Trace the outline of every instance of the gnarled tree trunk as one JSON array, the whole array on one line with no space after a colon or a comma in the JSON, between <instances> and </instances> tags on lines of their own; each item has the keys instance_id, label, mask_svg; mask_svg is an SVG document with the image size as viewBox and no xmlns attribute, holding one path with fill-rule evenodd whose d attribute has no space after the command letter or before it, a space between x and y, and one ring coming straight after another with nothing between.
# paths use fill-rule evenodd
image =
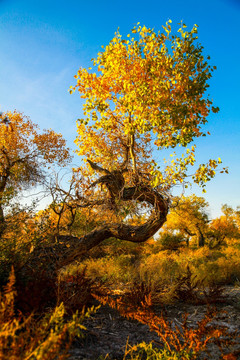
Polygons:
<instances>
[{"instance_id":1,"label":"gnarled tree trunk","mask_svg":"<svg viewBox=\"0 0 240 360\"><path fill-rule=\"evenodd\" d=\"M66 265L74 260L81 254L88 251L99 244L103 241L109 238L114 237L120 240L139 243L144 242L154 235L163 225L165 223L168 210L168 203L161 194L150 188L138 185L130 188L124 188L122 192L122 200L136 200L140 202L146 202L153 207L152 213L148 220L145 223L138 226L129 225L121 223L114 223L106 224L96 229L80 238L64 235L58 235L59 242L70 243L72 244L70 248L66 253L63 260L60 264Z\"/></svg>"},{"instance_id":2,"label":"gnarled tree trunk","mask_svg":"<svg viewBox=\"0 0 240 360\"><path fill-rule=\"evenodd\" d=\"M95 186L98 184L104 184L107 188L110 195L109 199L101 201L97 200L96 205L108 201L114 206L115 200L119 201L134 201L140 203L147 203L152 209L151 214L146 222L140 225L136 226L130 224L120 223L113 223L105 224L95 229L89 233L79 238L74 236L57 234L58 243L56 251L57 260L52 254L53 248L49 249L51 254L46 262L48 266L53 260L56 263L51 267L56 270L70 263L85 253L105 240L113 237L120 240L133 242L137 243L144 242L154 235L162 226L165 222L169 207L169 202L164 196L154 189L149 186L139 182L134 186L126 187L123 175L124 170L110 172L89 161L92 168L98 172L105 174L92 184L91 187ZM93 206L95 202L78 196L78 206L81 207ZM32 253L32 258L39 257L41 250L37 249ZM48 257L46 247L43 252ZM43 263L45 262L42 257Z\"/></svg>"}]
</instances>

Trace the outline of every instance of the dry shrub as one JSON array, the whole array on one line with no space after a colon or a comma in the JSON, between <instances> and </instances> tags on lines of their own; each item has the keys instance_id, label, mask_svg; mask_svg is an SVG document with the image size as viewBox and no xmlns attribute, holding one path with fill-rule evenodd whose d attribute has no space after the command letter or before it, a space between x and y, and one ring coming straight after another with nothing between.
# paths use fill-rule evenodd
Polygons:
<instances>
[{"instance_id":1,"label":"dry shrub","mask_svg":"<svg viewBox=\"0 0 240 360\"><path fill-rule=\"evenodd\" d=\"M0 295L0 360L53 360L55 359L62 360L67 358L68 351L74 338L83 336L83 330L86 330L82 323L84 319L96 311L94 308L85 313L80 313L76 312L71 318L66 319L65 315L65 311L63 303L47 313L42 317L38 318L32 314L26 318L20 313L16 313L15 306L16 289L15 288L15 275L13 269L7 285L5 288L4 293Z\"/></svg>"},{"instance_id":2,"label":"dry shrub","mask_svg":"<svg viewBox=\"0 0 240 360\"><path fill-rule=\"evenodd\" d=\"M109 285L113 283L118 285L121 283L127 283L135 277L135 273L134 256L127 254L124 254L114 257L107 256L103 258L95 259L88 259L84 261L78 267L72 268L72 273L76 272L77 268L82 269L86 266L86 275L94 281L106 282L110 284Z\"/></svg>"},{"instance_id":3,"label":"dry shrub","mask_svg":"<svg viewBox=\"0 0 240 360\"><path fill-rule=\"evenodd\" d=\"M216 344L222 353L222 348L228 348L229 344L233 344L233 334L231 334L231 341L226 338L227 330L223 327L216 328L211 323L217 314L213 309L209 308L204 317L197 323L197 327L193 328L188 325L188 314L185 314L177 324L175 322L167 320L163 315L159 316L154 313L151 309L144 307L135 307L130 304L126 305L122 298L115 299L110 296L96 296L94 297L104 305L106 304L118 310L122 316L136 320L148 326L150 330L156 333L159 338L159 342L154 345L150 344L142 343L132 347L127 344L124 359L157 359L197 359L199 354L203 352L207 352L207 346L212 343ZM232 354L224 355L226 359L238 359Z\"/></svg>"},{"instance_id":4,"label":"dry shrub","mask_svg":"<svg viewBox=\"0 0 240 360\"><path fill-rule=\"evenodd\" d=\"M143 263L139 267L140 277L149 284L150 282L153 288L155 285L159 284L159 281L163 282L166 284L171 284L182 272L184 268L180 267L177 261L176 254L171 253L167 251L164 251L157 254L153 254L144 259Z\"/></svg>"},{"instance_id":5,"label":"dry shrub","mask_svg":"<svg viewBox=\"0 0 240 360\"><path fill-rule=\"evenodd\" d=\"M172 286L187 270L188 265L191 269L193 276L197 276L195 280L200 282L204 280L204 284L208 287L215 283L220 285L227 284L233 284L240 279L240 251L232 247L224 248L221 251L217 250L211 250L206 247L196 250L184 248L177 252L161 251L157 254L153 254L145 258L140 266L140 273L142 278L146 281L151 281L152 285L160 279L163 280L166 285Z\"/></svg>"},{"instance_id":6,"label":"dry shrub","mask_svg":"<svg viewBox=\"0 0 240 360\"><path fill-rule=\"evenodd\" d=\"M157 241L157 242L160 246L161 249L166 250L173 250L171 251L178 250L182 245L183 247L183 242L185 242L185 240L183 236L179 234L175 234L167 233L168 232L161 234L160 238Z\"/></svg>"},{"instance_id":7,"label":"dry shrub","mask_svg":"<svg viewBox=\"0 0 240 360\"><path fill-rule=\"evenodd\" d=\"M55 269L51 269L46 258L44 262L41 258L41 255L45 253L43 248L40 252L39 258L36 261L35 266L25 266L25 268L17 273L17 279L16 283L17 291L17 305L20 310L26 314L33 312L43 313L47 308L55 306L63 302L66 310L70 313L88 306L91 298L91 288L98 285L86 275L86 266L77 268L71 273L68 271L57 273ZM57 251L53 256L58 256Z\"/></svg>"},{"instance_id":8,"label":"dry shrub","mask_svg":"<svg viewBox=\"0 0 240 360\"><path fill-rule=\"evenodd\" d=\"M210 285L208 286L210 287L203 289L204 299L207 304L210 304L223 303L226 301L226 297L227 297L224 293L224 287L219 284L216 284L214 283Z\"/></svg>"},{"instance_id":9,"label":"dry shrub","mask_svg":"<svg viewBox=\"0 0 240 360\"><path fill-rule=\"evenodd\" d=\"M193 275L193 274L189 266L187 266L187 268L186 273L177 278L176 281L175 290L176 296L179 300L190 303L198 303L200 302L199 295L199 291L202 285L203 281L198 280L196 275Z\"/></svg>"},{"instance_id":10,"label":"dry shrub","mask_svg":"<svg viewBox=\"0 0 240 360\"><path fill-rule=\"evenodd\" d=\"M77 267L82 270L86 266L86 275L94 281L103 282L111 289L126 291L129 289L134 293L139 287L139 296L141 296L140 303L147 294L151 292L152 303L174 303L177 299L182 300L186 299L196 303L200 302L207 303L213 303L214 297L220 301L221 293L220 288L225 284L235 283L240 277L240 252L236 249L211 250L206 247L196 250L184 248L177 252L161 251L156 254L145 254L141 253L141 259L130 254L123 254L116 256L107 256L103 258L95 259L87 259ZM191 277L187 276L188 268L191 268ZM72 273L76 272L77 266L73 272ZM206 288L205 294L203 289Z\"/></svg>"},{"instance_id":11,"label":"dry shrub","mask_svg":"<svg viewBox=\"0 0 240 360\"><path fill-rule=\"evenodd\" d=\"M29 271L26 275L25 279L17 277L16 284L17 293L16 300L17 307L25 314L29 314L35 312L41 313L47 308L55 306L57 302L56 291L56 277L52 277L44 270L39 269L39 271Z\"/></svg>"},{"instance_id":12,"label":"dry shrub","mask_svg":"<svg viewBox=\"0 0 240 360\"><path fill-rule=\"evenodd\" d=\"M121 296L121 302L126 304L127 307L130 303L133 307L139 308L137 307L151 307L153 304L152 290L151 287L144 282L140 282L136 281L131 284L131 285L128 290L123 293L125 294Z\"/></svg>"},{"instance_id":13,"label":"dry shrub","mask_svg":"<svg viewBox=\"0 0 240 360\"><path fill-rule=\"evenodd\" d=\"M74 274L70 275L60 276L58 280L57 295L57 303L63 302L68 313L71 313L86 306L88 306L92 297L91 292L96 288L97 284L92 280L86 276L86 267L81 270L77 270Z\"/></svg>"},{"instance_id":14,"label":"dry shrub","mask_svg":"<svg viewBox=\"0 0 240 360\"><path fill-rule=\"evenodd\" d=\"M217 283L212 283L206 288L204 284L205 279L201 280L197 279L197 275L194 275L192 271L188 265L187 267L186 273L179 277L176 282L175 287L175 293L177 299L186 303L197 304L215 304L220 302L224 302L226 300L226 296L224 296L224 287Z\"/></svg>"}]
</instances>

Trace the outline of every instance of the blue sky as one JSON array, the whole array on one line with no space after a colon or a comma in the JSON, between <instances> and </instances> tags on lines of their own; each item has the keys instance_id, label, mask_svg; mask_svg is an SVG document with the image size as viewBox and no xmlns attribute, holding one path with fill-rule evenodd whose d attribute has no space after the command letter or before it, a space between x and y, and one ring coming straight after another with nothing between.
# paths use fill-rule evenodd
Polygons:
<instances>
[{"instance_id":1,"label":"blue sky","mask_svg":"<svg viewBox=\"0 0 240 360\"><path fill-rule=\"evenodd\" d=\"M206 199L209 200L212 217L219 215L222 204L226 203L234 207L240 204L240 117L239 113L240 55L239 37L240 0L207 0L195 1L127 0L118 1L112 0L92 1L74 0L70 1L52 0L0 0L0 38L1 42L0 65L0 111L15 109L27 115L42 128L50 128L62 133L67 140L70 147L74 148L73 141L76 135L76 119L82 116L82 102L78 94L69 95L68 88L76 83L73 77L80 66L90 66L90 61L101 49L101 45L108 45L118 27L125 36L137 22L153 28L157 31L171 18L174 28L182 20L190 29L196 23L199 27L199 41L204 47L204 53L211 55L211 64L218 66L210 82L210 88L208 92L221 111L217 114L211 115L206 130L211 131L211 136L198 141L199 162L204 162L211 158L221 157L224 166L229 166L229 175L219 174L207 187ZM201 197L201 191L192 188ZM79 161L75 156L74 163Z\"/></svg>"}]
</instances>

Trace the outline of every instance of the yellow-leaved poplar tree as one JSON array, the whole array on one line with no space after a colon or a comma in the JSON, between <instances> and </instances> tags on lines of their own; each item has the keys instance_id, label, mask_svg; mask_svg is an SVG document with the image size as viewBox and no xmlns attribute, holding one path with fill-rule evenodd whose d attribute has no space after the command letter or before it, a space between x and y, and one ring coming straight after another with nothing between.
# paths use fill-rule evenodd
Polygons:
<instances>
[{"instance_id":1,"label":"yellow-leaved poplar tree","mask_svg":"<svg viewBox=\"0 0 240 360\"><path fill-rule=\"evenodd\" d=\"M0 237L5 227L4 214L4 208L14 196L23 190L38 183L44 179L45 175L44 168L50 167L53 163L60 166L64 166L70 161L71 157L68 148L66 148L66 143L61 134L57 134L52 129L40 132L38 126L32 122L29 118L18 112L9 112L0 114Z\"/></svg>"},{"instance_id":2,"label":"yellow-leaved poplar tree","mask_svg":"<svg viewBox=\"0 0 240 360\"><path fill-rule=\"evenodd\" d=\"M203 54L203 47L198 43L196 24L189 32L183 23L176 34L172 34L171 21L168 21L162 32L157 32L152 29L137 24L124 40L118 31L111 41L98 55L90 68L80 68L76 76L76 85L70 88L70 92L78 91L85 102L83 106L84 118L77 121L78 135L76 139L79 154L87 163L75 171L76 192L75 205L81 207L97 208L96 213L101 211L105 214L115 213L115 221L104 221L100 227L80 238L75 238L74 257L69 256L69 261L83 251L87 251L109 237L135 242L143 242L155 234L165 223L170 204L170 193L173 186L179 183L186 187L189 180L189 167L192 172L190 180L204 187L206 182L214 176L217 167L221 161L212 159L196 168L195 148L194 139L205 136L203 128L211 111L218 113L218 109L206 95L209 80L215 67L211 67ZM136 212L150 214L147 220L134 225L129 221L131 214ZM158 160L163 149L172 151L170 161ZM180 156L175 149L182 150ZM62 236L62 240L67 241L67 237Z\"/></svg>"},{"instance_id":3,"label":"yellow-leaved poplar tree","mask_svg":"<svg viewBox=\"0 0 240 360\"><path fill-rule=\"evenodd\" d=\"M208 207L209 205L203 197L199 197L195 195L192 195L188 197L182 196L181 198L177 198L173 207L167 218L167 222L164 226L164 230L168 232L176 232L182 235L186 240L187 244L189 244L189 240L193 237L195 237L197 241L198 246L201 247L205 245L205 240L207 236L208 230L208 225L210 221L208 214Z\"/></svg>"}]
</instances>

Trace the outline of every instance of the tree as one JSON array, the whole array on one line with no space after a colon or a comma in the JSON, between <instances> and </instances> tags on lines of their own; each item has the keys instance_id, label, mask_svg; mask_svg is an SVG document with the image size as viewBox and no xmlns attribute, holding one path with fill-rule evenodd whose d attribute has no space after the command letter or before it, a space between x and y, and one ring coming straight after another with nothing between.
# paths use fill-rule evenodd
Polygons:
<instances>
[{"instance_id":1,"label":"tree","mask_svg":"<svg viewBox=\"0 0 240 360\"><path fill-rule=\"evenodd\" d=\"M22 191L30 186L34 186L44 179L46 173L44 169L54 164L61 166L66 165L70 159L69 149L66 148L66 144L61 134L57 134L52 130L46 130L40 133L37 125L33 123L28 117L16 112L8 112L0 115L0 238L5 228L4 209L9 203L11 199Z\"/></svg>"},{"instance_id":2,"label":"tree","mask_svg":"<svg viewBox=\"0 0 240 360\"><path fill-rule=\"evenodd\" d=\"M169 21L164 28L165 33L156 33L151 29L138 26L131 31L138 36L137 40L129 34L127 40L123 40L118 31L108 46L92 62L97 71L93 73L92 68L86 69L80 68L76 77L77 85L69 90L71 92L77 89L85 100L84 109L85 118L78 121L78 135L76 142L79 147L78 154L96 163L100 163L103 169L125 171L133 181L147 181L153 187L168 192L173 184L183 183L187 176L187 168L195 164L195 145L190 145L194 138L207 135L200 129L207 121L207 117L211 110L216 113L219 109L212 107L212 101L203 97L208 86L207 82L211 77L215 67L211 68L202 55L203 48L197 42L197 25L189 32L185 30L186 26L182 25L178 31L179 35L171 35L171 26ZM211 160L206 164L201 164L192 177L193 181L203 186L216 174L214 170L221 161ZM177 157L176 152L172 154L171 162L165 165L154 160L155 151L180 147L186 151L182 155ZM88 169L91 175L95 171L90 162Z\"/></svg>"},{"instance_id":3,"label":"tree","mask_svg":"<svg viewBox=\"0 0 240 360\"><path fill-rule=\"evenodd\" d=\"M222 211L224 215L212 220L209 227L209 231L210 245L213 248L218 247L224 244L225 240L228 238L232 238L239 239L240 233L238 225L239 217L239 212L238 207L236 211L231 207L226 204L222 206Z\"/></svg>"},{"instance_id":4,"label":"tree","mask_svg":"<svg viewBox=\"0 0 240 360\"><path fill-rule=\"evenodd\" d=\"M203 47L197 43L197 25L189 32L182 23L177 35L171 35L171 20L164 26L164 32L157 33L153 30L137 24L124 41L118 31L114 37L93 62L93 68L80 68L76 76L77 83L69 92L78 90L85 101L83 108L85 117L78 120L78 135L76 140L79 155L84 157L86 165L74 171L76 193L72 195L71 201L80 207L96 208L95 212L114 213L118 222L104 222L101 227L80 238L76 238L59 235L59 239L66 241L74 240L74 251L66 262L70 261L83 251L87 251L109 237L136 242L144 242L160 229L165 222L170 204L170 192L173 186L179 184L186 186L189 180L188 169L196 164L194 139L206 135L202 129L211 110L216 113L219 109L212 106L212 101L204 95L213 69L203 55ZM215 175L215 170L221 160L212 160L199 166L192 176L192 181L202 186ZM132 226L128 221L132 212L151 213L147 222ZM157 161L159 150L183 149L183 155L177 155L177 150L171 154L170 162Z\"/></svg>"},{"instance_id":5,"label":"tree","mask_svg":"<svg viewBox=\"0 0 240 360\"><path fill-rule=\"evenodd\" d=\"M240 230L240 206L237 206L235 211L230 205L224 204L221 209L224 215L228 221L232 222L237 226L238 230L239 232Z\"/></svg>"},{"instance_id":6,"label":"tree","mask_svg":"<svg viewBox=\"0 0 240 360\"><path fill-rule=\"evenodd\" d=\"M172 208L170 213L168 216L165 231L176 231L184 237L185 237L187 241L187 245L189 244L189 240L192 236L197 238L198 246L200 247L204 246L205 242L205 238L207 234L208 230L209 217L208 216L207 209L209 205L203 197L198 197L194 195L187 197L181 197L180 199L176 199L176 205Z\"/></svg>"},{"instance_id":7,"label":"tree","mask_svg":"<svg viewBox=\"0 0 240 360\"><path fill-rule=\"evenodd\" d=\"M84 108L84 119L78 119L78 135L76 141L79 155L83 157L86 163L74 172L70 189L66 190L56 187L71 207L82 209L87 208L99 218L104 218L97 228L80 237L63 234L57 235L59 247L62 243L64 248L60 256L61 260L57 266L66 265L104 240L111 238L140 243L152 237L165 223L171 203L171 188L176 185L187 186L190 180L202 186L215 175L215 170L221 160L210 160L205 164L201 164L189 178L189 169L196 164L194 139L206 135L202 129L211 110L216 113L219 108L214 108L211 101L205 94L213 69L203 55L203 47L197 43L197 25L189 32L183 23L176 35L171 35L171 21L164 28L164 32L157 33L152 30L138 24L124 41L118 31L114 37L93 62L93 68L86 69L80 68L76 77L77 83L69 92L78 90L85 101ZM173 149L168 161L157 161L160 151L165 149L168 153ZM139 220L132 223L131 218L139 213Z\"/></svg>"}]
</instances>

